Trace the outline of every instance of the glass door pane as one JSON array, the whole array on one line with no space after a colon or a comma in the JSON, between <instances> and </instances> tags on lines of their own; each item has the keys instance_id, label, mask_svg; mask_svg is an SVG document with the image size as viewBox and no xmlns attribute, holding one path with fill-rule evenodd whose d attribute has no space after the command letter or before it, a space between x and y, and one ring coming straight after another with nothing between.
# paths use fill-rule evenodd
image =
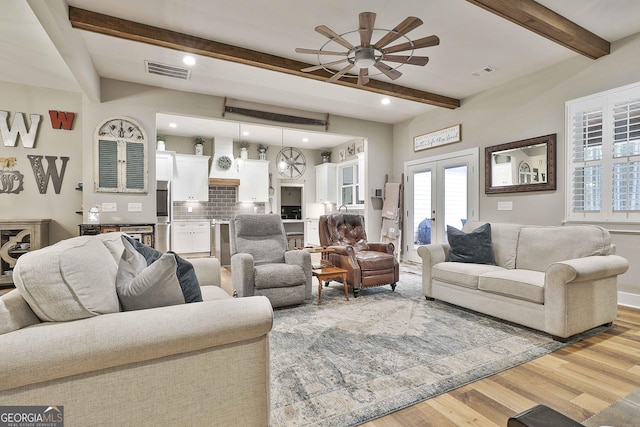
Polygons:
<instances>
[{"instance_id":1,"label":"glass door pane","mask_svg":"<svg viewBox=\"0 0 640 427\"><path fill-rule=\"evenodd\" d=\"M445 242L448 241L446 231L447 226L451 226L461 230L467 219L468 206L467 199L468 178L467 177L467 164L454 166L444 168L444 227L443 234Z\"/></svg>"}]
</instances>

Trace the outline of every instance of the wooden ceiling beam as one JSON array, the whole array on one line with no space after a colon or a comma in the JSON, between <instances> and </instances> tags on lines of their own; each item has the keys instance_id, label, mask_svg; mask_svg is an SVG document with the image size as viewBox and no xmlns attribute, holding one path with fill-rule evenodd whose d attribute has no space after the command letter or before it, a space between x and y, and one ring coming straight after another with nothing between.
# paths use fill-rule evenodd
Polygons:
<instances>
[{"instance_id":1,"label":"wooden ceiling beam","mask_svg":"<svg viewBox=\"0 0 640 427\"><path fill-rule=\"evenodd\" d=\"M593 33L533 0L466 0L469 2L521 26L574 51L593 59L597 59L610 53L610 43Z\"/></svg>"},{"instance_id":2,"label":"wooden ceiling beam","mask_svg":"<svg viewBox=\"0 0 640 427\"><path fill-rule=\"evenodd\" d=\"M69 11L69 20L73 28L85 30L129 40L200 55L221 60L229 61L316 80L325 81L333 75L322 69L308 74L299 70L316 64L309 64L261 52L155 27L106 15L70 6ZM333 83L340 85L357 89L445 108L454 109L460 107L460 100L432 93L393 84L373 79L365 86L358 86L356 80L341 79Z\"/></svg>"}]
</instances>

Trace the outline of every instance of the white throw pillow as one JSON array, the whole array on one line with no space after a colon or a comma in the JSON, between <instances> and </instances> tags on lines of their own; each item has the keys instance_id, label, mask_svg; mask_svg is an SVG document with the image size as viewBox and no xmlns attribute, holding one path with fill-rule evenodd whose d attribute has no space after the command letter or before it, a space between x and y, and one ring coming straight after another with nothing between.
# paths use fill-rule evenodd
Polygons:
<instances>
[{"instance_id":1,"label":"white throw pillow","mask_svg":"<svg viewBox=\"0 0 640 427\"><path fill-rule=\"evenodd\" d=\"M61 241L53 245L27 253L19 258L14 269L13 277L16 287L41 321L67 321L91 317L102 314L119 312L120 308L115 286L117 264L109 251L101 241L93 236L81 236Z\"/></svg>"}]
</instances>

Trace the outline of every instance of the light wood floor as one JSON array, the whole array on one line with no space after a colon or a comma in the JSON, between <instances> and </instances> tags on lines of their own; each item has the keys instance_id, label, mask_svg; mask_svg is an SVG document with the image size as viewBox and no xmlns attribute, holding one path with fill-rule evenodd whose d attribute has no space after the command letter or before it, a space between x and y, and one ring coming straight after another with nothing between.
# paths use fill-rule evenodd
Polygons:
<instances>
[{"instance_id":1,"label":"light wood floor","mask_svg":"<svg viewBox=\"0 0 640 427\"><path fill-rule=\"evenodd\" d=\"M583 421L640 387L640 310L619 306L617 319L610 330L524 364L462 387L381 418L365 423L365 427L423 426L452 427L465 426L482 427L505 427L509 417L539 404L544 404L579 422ZM231 277L229 270L225 268L222 275L224 288L230 287Z\"/></svg>"}]
</instances>

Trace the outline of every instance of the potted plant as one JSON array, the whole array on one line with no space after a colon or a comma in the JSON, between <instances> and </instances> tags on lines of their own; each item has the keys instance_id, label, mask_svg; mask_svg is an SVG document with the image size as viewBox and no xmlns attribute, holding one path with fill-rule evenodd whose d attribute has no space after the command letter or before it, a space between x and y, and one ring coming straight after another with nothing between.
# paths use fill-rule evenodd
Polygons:
<instances>
[{"instance_id":1,"label":"potted plant","mask_svg":"<svg viewBox=\"0 0 640 427\"><path fill-rule=\"evenodd\" d=\"M165 135L157 135L157 151L164 151L165 149L165 144L167 140L167 136Z\"/></svg>"},{"instance_id":2,"label":"potted plant","mask_svg":"<svg viewBox=\"0 0 640 427\"><path fill-rule=\"evenodd\" d=\"M241 141L240 143L239 141L240 153L240 158L243 159L247 159L248 157L248 153L247 149L248 149L250 145L249 143L245 141Z\"/></svg>"},{"instance_id":3,"label":"potted plant","mask_svg":"<svg viewBox=\"0 0 640 427\"><path fill-rule=\"evenodd\" d=\"M195 154L198 155L202 155L203 153L203 146L205 141L203 137L198 136L194 138L195 150Z\"/></svg>"},{"instance_id":4,"label":"potted plant","mask_svg":"<svg viewBox=\"0 0 640 427\"><path fill-rule=\"evenodd\" d=\"M324 149L321 153L322 161L324 163L329 163L330 161L332 152L328 149Z\"/></svg>"},{"instance_id":5,"label":"potted plant","mask_svg":"<svg viewBox=\"0 0 640 427\"><path fill-rule=\"evenodd\" d=\"M266 160L266 153L268 149L268 145L258 144L258 148L257 148L259 155L259 159L262 160Z\"/></svg>"}]
</instances>

